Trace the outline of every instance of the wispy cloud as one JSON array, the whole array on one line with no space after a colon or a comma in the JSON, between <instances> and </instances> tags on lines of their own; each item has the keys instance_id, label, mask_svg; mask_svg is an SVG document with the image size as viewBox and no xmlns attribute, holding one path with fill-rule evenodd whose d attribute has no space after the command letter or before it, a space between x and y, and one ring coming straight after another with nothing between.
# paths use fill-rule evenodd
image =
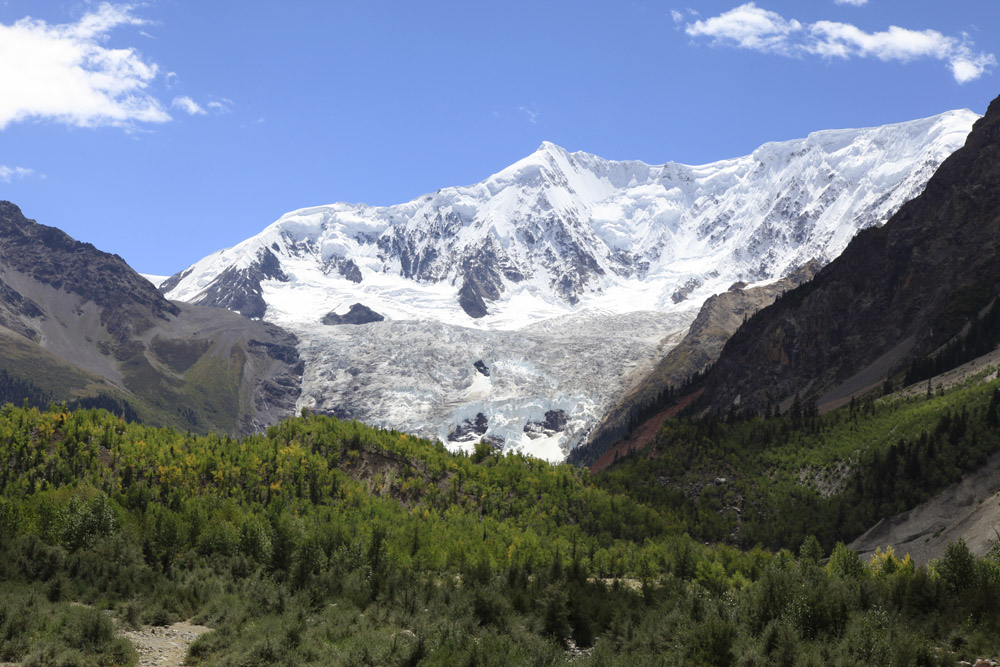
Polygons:
<instances>
[{"instance_id":1,"label":"wispy cloud","mask_svg":"<svg viewBox=\"0 0 1000 667\"><path fill-rule=\"evenodd\" d=\"M699 12L689 7L682 12L676 9L671 9L670 12L671 18L674 24L675 29L681 29L686 17L695 17L699 16Z\"/></svg>"},{"instance_id":2,"label":"wispy cloud","mask_svg":"<svg viewBox=\"0 0 1000 667\"><path fill-rule=\"evenodd\" d=\"M0 130L13 122L31 119L49 119L75 126L129 126L135 123L161 123L171 120L162 105L147 89L158 73L158 65L145 59L134 48L110 48L106 45L110 32L118 27L143 25L145 21L133 15L133 5L118 5L105 2L74 23L54 25L28 17L9 25L0 24Z\"/></svg>"},{"instance_id":3,"label":"wispy cloud","mask_svg":"<svg viewBox=\"0 0 1000 667\"><path fill-rule=\"evenodd\" d=\"M228 98L217 98L208 102L206 106L213 112L220 114L231 113L234 102Z\"/></svg>"},{"instance_id":4,"label":"wispy cloud","mask_svg":"<svg viewBox=\"0 0 1000 667\"><path fill-rule=\"evenodd\" d=\"M835 0L835 4L842 5L862 6L867 4L868 0Z\"/></svg>"},{"instance_id":5,"label":"wispy cloud","mask_svg":"<svg viewBox=\"0 0 1000 667\"><path fill-rule=\"evenodd\" d=\"M23 178L31 175L35 172L31 169L20 167L9 167L4 165L0 165L0 180L6 183L10 183L14 180Z\"/></svg>"},{"instance_id":6,"label":"wispy cloud","mask_svg":"<svg viewBox=\"0 0 1000 667\"><path fill-rule=\"evenodd\" d=\"M532 124L536 124L537 122L538 112L534 109L530 107L526 106L520 106L519 109L526 117L527 121Z\"/></svg>"},{"instance_id":7,"label":"wispy cloud","mask_svg":"<svg viewBox=\"0 0 1000 667\"><path fill-rule=\"evenodd\" d=\"M956 81L961 84L978 79L998 63L992 53L977 52L968 36L964 34L959 38L948 36L934 30L917 31L893 26L884 31L869 33L851 24L828 21L819 21L809 24L786 18L775 12L763 9L750 2L717 16L687 24L684 31L690 36L708 38L713 46L730 46L790 57L816 55L827 58L876 58L883 61L908 62L929 57L947 63Z\"/></svg>"},{"instance_id":8,"label":"wispy cloud","mask_svg":"<svg viewBox=\"0 0 1000 667\"><path fill-rule=\"evenodd\" d=\"M189 96L178 96L173 99L171 106L182 110L190 115L205 115L207 114L206 110L202 107Z\"/></svg>"},{"instance_id":9,"label":"wispy cloud","mask_svg":"<svg viewBox=\"0 0 1000 667\"><path fill-rule=\"evenodd\" d=\"M189 96L176 96L172 101L171 106L181 110L190 115L227 114L232 111L233 101L228 98L213 98L203 105L197 102Z\"/></svg>"}]
</instances>

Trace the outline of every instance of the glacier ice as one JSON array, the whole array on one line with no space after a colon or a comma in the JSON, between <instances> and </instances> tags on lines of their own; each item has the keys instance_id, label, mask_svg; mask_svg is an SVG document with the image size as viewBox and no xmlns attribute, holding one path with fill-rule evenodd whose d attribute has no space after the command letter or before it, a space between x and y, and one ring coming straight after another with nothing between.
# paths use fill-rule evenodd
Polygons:
<instances>
[{"instance_id":1,"label":"glacier ice","mask_svg":"<svg viewBox=\"0 0 1000 667\"><path fill-rule=\"evenodd\" d=\"M240 303L226 295L259 293L267 318L297 333L306 366L300 405L444 440L456 426L483 413L490 423L482 438L553 460L562 459L618 396L682 335L703 301L738 281L753 283L778 279L813 258L826 262L837 256L858 230L885 222L903 203L920 192L940 162L961 145L978 115L962 109L926 119L872 128L815 132L804 139L766 144L749 155L699 166L612 161L545 142L537 151L478 184L443 189L396 206L380 207L343 203L295 210L232 248L211 254L161 285L169 298L213 305ZM350 327L323 327L322 318L358 302L387 317L386 321ZM544 435L530 426L558 409L569 415L563 431ZM493 369L488 379L475 370L477 359ZM453 447L473 446L471 439Z\"/></svg>"}]
</instances>

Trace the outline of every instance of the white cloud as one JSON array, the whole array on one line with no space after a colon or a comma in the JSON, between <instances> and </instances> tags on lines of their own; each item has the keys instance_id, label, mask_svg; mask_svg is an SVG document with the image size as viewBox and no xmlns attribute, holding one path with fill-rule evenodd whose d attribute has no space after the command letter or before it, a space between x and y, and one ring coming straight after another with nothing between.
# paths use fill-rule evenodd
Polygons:
<instances>
[{"instance_id":1,"label":"white cloud","mask_svg":"<svg viewBox=\"0 0 1000 667\"><path fill-rule=\"evenodd\" d=\"M13 122L31 119L51 119L71 125L89 127L106 125L129 126L135 123L162 123L171 119L161 103L148 92L149 85L157 77L158 65L146 60L133 48L110 48L106 45L110 31L118 27L140 25L146 22L132 15L132 5L116 5L105 2L73 24L50 25L45 22L27 17L9 25L0 24L0 130Z\"/></svg>"},{"instance_id":2,"label":"white cloud","mask_svg":"<svg viewBox=\"0 0 1000 667\"><path fill-rule=\"evenodd\" d=\"M20 179L32 175L34 170L21 167L9 167L4 165L0 165L0 180L6 183L10 183L15 179Z\"/></svg>"},{"instance_id":3,"label":"white cloud","mask_svg":"<svg viewBox=\"0 0 1000 667\"><path fill-rule=\"evenodd\" d=\"M951 59L949 63L954 77L957 82L961 84L976 80L985 74L993 67L997 65L997 60L994 55L981 52L975 55L970 48L967 52Z\"/></svg>"},{"instance_id":4,"label":"white cloud","mask_svg":"<svg viewBox=\"0 0 1000 667\"><path fill-rule=\"evenodd\" d=\"M842 5L862 6L867 4L868 0L835 0L835 4Z\"/></svg>"},{"instance_id":5,"label":"white cloud","mask_svg":"<svg viewBox=\"0 0 1000 667\"><path fill-rule=\"evenodd\" d=\"M789 38L792 33L801 32L803 28L802 24L795 20L787 21L777 13L759 8L752 2L740 6L717 16L686 25L685 32L694 37L702 36L711 38L714 44L723 45L732 45L753 50L789 54L792 43Z\"/></svg>"},{"instance_id":6,"label":"white cloud","mask_svg":"<svg viewBox=\"0 0 1000 667\"><path fill-rule=\"evenodd\" d=\"M173 99L171 106L182 110L191 115L206 115L207 113L204 108L203 108L190 97L186 96L178 96Z\"/></svg>"},{"instance_id":7,"label":"white cloud","mask_svg":"<svg viewBox=\"0 0 1000 667\"><path fill-rule=\"evenodd\" d=\"M528 123L535 124L537 123L538 112L531 108L524 106L520 106L519 110L526 115Z\"/></svg>"},{"instance_id":8,"label":"white cloud","mask_svg":"<svg viewBox=\"0 0 1000 667\"><path fill-rule=\"evenodd\" d=\"M713 46L731 46L792 57L817 55L828 58L876 58L883 61L909 62L916 59L929 58L947 63L956 81L963 84L977 79L998 63L994 54L982 52L976 53L966 34L959 39L931 30L918 31L892 26L886 31L870 33L850 24L828 21L803 24L793 19L788 20L774 12L762 9L751 2L717 16L686 25L685 31L689 36L710 38Z\"/></svg>"},{"instance_id":9,"label":"white cloud","mask_svg":"<svg viewBox=\"0 0 1000 667\"><path fill-rule=\"evenodd\" d=\"M685 16L680 12L672 9L670 13L673 21L678 24L682 22Z\"/></svg>"}]
</instances>

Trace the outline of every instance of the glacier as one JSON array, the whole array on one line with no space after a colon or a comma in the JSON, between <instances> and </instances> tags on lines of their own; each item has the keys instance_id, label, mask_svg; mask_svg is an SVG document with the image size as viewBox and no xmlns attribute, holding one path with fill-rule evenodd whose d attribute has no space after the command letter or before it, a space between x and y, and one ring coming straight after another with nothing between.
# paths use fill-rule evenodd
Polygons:
<instances>
[{"instance_id":1,"label":"glacier","mask_svg":"<svg viewBox=\"0 0 1000 667\"><path fill-rule=\"evenodd\" d=\"M965 109L924 119L873 128L819 131L803 139L765 144L747 156L696 166L607 160L545 142L534 153L475 185L445 188L400 205L383 207L341 203L294 210L244 242L210 255L161 283L167 298L227 308L277 323L297 334L306 367L299 406L442 440L454 449L466 449L483 440L551 460L562 460L618 397L631 388L680 339L705 299L737 282L764 283L780 278L813 258L825 263L837 256L858 230L883 223L907 200L920 193L937 166L963 143L977 115ZM321 325L328 313L343 314L358 303L386 319L360 325Z\"/></svg>"}]
</instances>

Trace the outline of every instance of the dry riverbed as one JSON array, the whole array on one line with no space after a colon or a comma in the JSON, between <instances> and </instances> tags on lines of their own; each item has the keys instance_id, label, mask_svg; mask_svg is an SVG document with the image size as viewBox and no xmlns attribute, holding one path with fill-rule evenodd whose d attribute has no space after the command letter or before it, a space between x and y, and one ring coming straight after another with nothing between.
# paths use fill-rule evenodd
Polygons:
<instances>
[{"instance_id":1,"label":"dry riverbed","mask_svg":"<svg viewBox=\"0 0 1000 667\"><path fill-rule=\"evenodd\" d=\"M127 630L121 634L132 642L139 656L139 667L179 667L184 664L184 660L191 645L199 636L211 631L211 628L186 622L181 622L166 626L145 626L137 630Z\"/></svg>"}]
</instances>

